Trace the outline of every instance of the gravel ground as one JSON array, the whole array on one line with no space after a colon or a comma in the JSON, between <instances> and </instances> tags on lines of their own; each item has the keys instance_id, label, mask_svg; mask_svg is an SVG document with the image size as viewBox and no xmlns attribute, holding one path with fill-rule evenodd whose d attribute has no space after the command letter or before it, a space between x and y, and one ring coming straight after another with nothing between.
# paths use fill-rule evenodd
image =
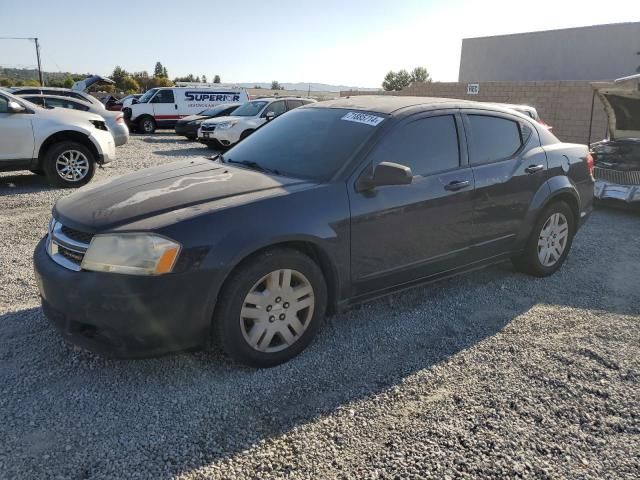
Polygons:
<instances>
[{"instance_id":1,"label":"gravel ground","mask_svg":"<svg viewBox=\"0 0 640 480\"><path fill-rule=\"evenodd\" d=\"M640 478L640 247L640 215L616 211L598 210L579 234L565 266L552 278L536 279L516 273L506 264L377 301L329 319L318 339L297 359L273 369L256 371L231 365L219 353L186 353L139 361L111 361L67 347L41 313L31 267L31 251L45 230L53 201L70 192L49 189L37 175L0 173L0 385L0 478L293 478L594 478ZM166 133L151 137L137 136L119 150L116 164L97 173L99 178L209 152Z\"/></svg>"}]
</instances>

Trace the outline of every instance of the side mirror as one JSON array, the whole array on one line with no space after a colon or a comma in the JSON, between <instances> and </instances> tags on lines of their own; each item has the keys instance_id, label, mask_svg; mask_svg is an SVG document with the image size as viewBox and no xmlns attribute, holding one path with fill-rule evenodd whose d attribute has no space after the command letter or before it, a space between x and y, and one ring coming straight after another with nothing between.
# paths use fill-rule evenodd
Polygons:
<instances>
[{"instance_id":1,"label":"side mirror","mask_svg":"<svg viewBox=\"0 0 640 480\"><path fill-rule=\"evenodd\" d=\"M412 183L413 175L410 168L400 164L389 162L382 162L375 167L372 175L368 175L360 178L357 184L357 191L363 191L370 190L378 186L406 185Z\"/></svg>"},{"instance_id":2,"label":"side mirror","mask_svg":"<svg viewBox=\"0 0 640 480\"><path fill-rule=\"evenodd\" d=\"M267 121L268 122L274 119L275 117L275 113L272 111L268 111L265 115L265 117Z\"/></svg>"},{"instance_id":3,"label":"side mirror","mask_svg":"<svg viewBox=\"0 0 640 480\"><path fill-rule=\"evenodd\" d=\"M130 103L134 104L138 104L138 99L132 99L132 102Z\"/></svg>"},{"instance_id":4,"label":"side mirror","mask_svg":"<svg viewBox=\"0 0 640 480\"><path fill-rule=\"evenodd\" d=\"M26 108L17 102L13 101L9 101L7 107L8 114L9 113L22 113L26 111Z\"/></svg>"}]
</instances>

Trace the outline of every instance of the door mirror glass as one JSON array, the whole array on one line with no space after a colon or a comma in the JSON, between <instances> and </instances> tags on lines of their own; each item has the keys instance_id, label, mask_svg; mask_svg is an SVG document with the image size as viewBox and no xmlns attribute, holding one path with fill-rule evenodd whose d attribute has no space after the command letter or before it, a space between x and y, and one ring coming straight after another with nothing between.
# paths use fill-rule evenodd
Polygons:
<instances>
[{"instance_id":1,"label":"door mirror glass","mask_svg":"<svg viewBox=\"0 0 640 480\"><path fill-rule=\"evenodd\" d=\"M137 99L133 98L131 103L133 104L137 104L139 103Z\"/></svg>"},{"instance_id":2,"label":"door mirror glass","mask_svg":"<svg viewBox=\"0 0 640 480\"><path fill-rule=\"evenodd\" d=\"M17 102L13 101L9 101L7 107L8 114L9 113L22 113L26 111L26 108Z\"/></svg>"},{"instance_id":3,"label":"door mirror glass","mask_svg":"<svg viewBox=\"0 0 640 480\"><path fill-rule=\"evenodd\" d=\"M275 117L275 112L271 111L267 111L265 115L266 120L269 121L273 120Z\"/></svg>"}]
</instances>

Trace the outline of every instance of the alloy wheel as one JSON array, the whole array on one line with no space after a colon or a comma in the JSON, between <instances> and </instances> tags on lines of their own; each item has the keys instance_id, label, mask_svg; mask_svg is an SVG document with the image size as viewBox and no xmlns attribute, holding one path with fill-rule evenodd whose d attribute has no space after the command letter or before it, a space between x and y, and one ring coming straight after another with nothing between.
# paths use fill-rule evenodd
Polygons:
<instances>
[{"instance_id":1,"label":"alloy wheel","mask_svg":"<svg viewBox=\"0 0 640 480\"><path fill-rule=\"evenodd\" d=\"M539 262L545 267L552 267L559 261L566 248L569 235L569 224L566 218L562 213L556 212L550 216L544 224L539 236L537 249Z\"/></svg>"},{"instance_id":2,"label":"alloy wheel","mask_svg":"<svg viewBox=\"0 0 640 480\"><path fill-rule=\"evenodd\" d=\"M78 182L85 178L89 171L90 167L89 161L83 153L77 150L66 150L57 157L55 166L57 174L64 180L72 182Z\"/></svg>"},{"instance_id":3,"label":"alloy wheel","mask_svg":"<svg viewBox=\"0 0 640 480\"><path fill-rule=\"evenodd\" d=\"M295 270L287 269L280 269L266 275L253 285L244 300L240 315L240 323L242 334L246 342L255 350L267 353L273 353L281 351L289 347L299 340L310 324L313 317L315 301L313 287L307 278L301 273Z\"/></svg>"}]
</instances>

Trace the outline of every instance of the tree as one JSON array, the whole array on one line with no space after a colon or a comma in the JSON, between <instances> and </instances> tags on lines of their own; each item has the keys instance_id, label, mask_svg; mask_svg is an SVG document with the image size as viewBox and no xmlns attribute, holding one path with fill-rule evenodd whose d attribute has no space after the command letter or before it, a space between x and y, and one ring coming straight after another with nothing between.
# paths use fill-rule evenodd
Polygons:
<instances>
[{"instance_id":1,"label":"tree","mask_svg":"<svg viewBox=\"0 0 640 480\"><path fill-rule=\"evenodd\" d=\"M428 83L432 81L431 77L426 68L422 67L415 67L411 73L411 83Z\"/></svg>"},{"instance_id":2,"label":"tree","mask_svg":"<svg viewBox=\"0 0 640 480\"><path fill-rule=\"evenodd\" d=\"M151 78L147 71L135 72L131 76L136 82L142 91L145 91L151 88Z\"/></svg>"},{"instance_id":3,"label":"tree","mask_svg":"<svg viewBox=\"0 0 640 480\"><path fill-rule=\"evenodd\" d=\"M168 72L166 67L163 67L162 73L162 77L164 78L168 78Z\"/></svg>"},{"instance_id":4,"label":"tree","mask_svg":"<svg viewBox=\"0 0 640 480\"><path fill-rule=\"evenodd\" d=\"M126 76L123 81L122 83L121 90L127 93L135 93L139 92L140 88L138 84L135 79L130 76Z\"/></svg>"},{"instance_id":5,"label":"tree","mask_svg":"<svg viewBox=\"0 0 640 480\"><path fill-rule=\"evenodd\" d=\"M150 81L149 88L162 87L168 87L173 86L173 82L169 79L164 77L153 77Z\"/></svg>"},{"instance_id":6,"label":"tree","mask_svg":"<svg viewBox=\"0 0 640 480\"><path fill-rule=\"evenodd\" d=\"M205 83L207 83L207 76L203 74L201 78L202 78L202 82Z\"/></svg>"},{"instance_id":7,"label":"tree","mask_svg":"<svg viewBox=\"0 0 640 480\"><path fill-rule=\"evenodd\" d=\"M271 88L271 90L284 90L284 87L280 85L278 81L272 81Z\"/></svg>"},{"instance_id":8,"label":"tree","mask_svg":"<svg viewBox=\"0 0 640 480\"><path fill-rule=\"evenodd\" d=\"M221 83L221 79L220 76L216 74L214 77L213 83Z\"/></svg>"},{"instance_id":9,"label":"tree","mask_svg":"<svg viewBox=\"0 0 640 480\"><path fill-rule=\"evenodd\" d=\"M162 77L164 72L164 69L160 61L156 62L154 70L154 77Z\"/></svg>"},{"instance_id":10,"label":"tree","mask_svg":"<svg viewBox=\"0 0 640 480\"><path fill-rule=\"evenodd\" d=\"M396 88L397 90L401 90L406 87L410 85L411 81L411 77L407 70L403 69L399 71L398 71L396 75Z\"/></svg>"},{"instance_id":11,"label":"tree","mask_svg":"<svg viewBox=\"0 0 640 480\"><path fill-rule=\"evenodd\" d=\"M116 66L113 71L111 75L111 79L114 80L115 84L120 88L120 86L123 82L126 77L130 74L125 70L120 67L121 66Z\"/></svg>"},{"instance_id":12,"label":"tree","mask_svg":"<svg viewBox=\"0 0 640 480\"><path fill-rule=\"evenodd\" d=\"M389 71L385 76L382 85L384 90L387 91L392 91L397 90L396 86L397 84L396 73L392 71Z\"/></svg>"}]
</instances>

